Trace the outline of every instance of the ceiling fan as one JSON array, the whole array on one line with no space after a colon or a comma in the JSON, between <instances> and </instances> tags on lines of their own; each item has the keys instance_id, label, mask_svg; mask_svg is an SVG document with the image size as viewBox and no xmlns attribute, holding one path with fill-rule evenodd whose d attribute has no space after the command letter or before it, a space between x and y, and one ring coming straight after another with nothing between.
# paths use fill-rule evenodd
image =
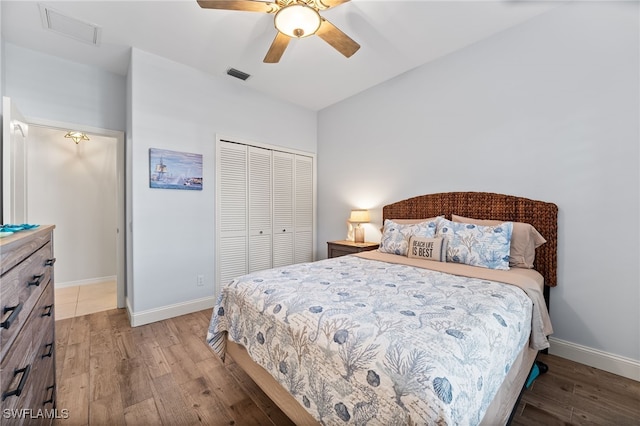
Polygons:
<instances>
[{"instance_id":1,"label":"ceiling fan","mask_svg":"<svg viewBox=\"0 0 640 426\"><path fill-rule=\"evenodd\" d=\"M258 12L274 14L274 24L278 32L263 61L267 63L277 63L282 56L291 38L302 38L316 34L322 39L341 53L346 57L351 57L361 46L320 15L320 11L328 9L350 1L351 0L276 0L272 2L253 0L196 0L202 8Z\"/></svg>"}]
</instances>

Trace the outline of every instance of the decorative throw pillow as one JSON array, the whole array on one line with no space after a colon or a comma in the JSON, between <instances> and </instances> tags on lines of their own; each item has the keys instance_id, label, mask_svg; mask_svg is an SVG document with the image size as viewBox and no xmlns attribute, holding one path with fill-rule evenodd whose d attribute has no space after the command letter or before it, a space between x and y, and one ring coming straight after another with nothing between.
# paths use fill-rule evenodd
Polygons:
<instances>
[{"instance_id":1,"label":"decorative throw pillow","mask_svg":"<svg viewBox=\"0 0 640 426\"><path fill-rule=\"evenodd\" d=\"M435 236L437 224L437 220L428 222L422 222L415 224L399 224L386 218L384 224L379 251L389 253L400 255L407 256L409 238L412 236L418 236L430 238Z\"/></svg>"},{"instance_id":2,"label":"decorative throw pillow","mask_svg":"<svg viewBox=\"0 0 640 426\"><path fill-rule=\"evenodd\" d=\"M442 262L446 262L446 239L438 237L432 238L427 238L415 236L411 236L409 242L408 257L412 258L416 258Z\"/></svg>"},{"instance_id":3,"label":"decorative throw pillow","mask_svg":"<svg viewBox=\"0 0 640 426\"><path fill-rule=\"evenodd\" d=\"M493 226L486 226L454 222L442 218L438 223L437 236L447 239L448 246L446 260L450 262L460 263L492 269L509 270L509 263L510 243L513 226L513 222L506 222Z\"/></svg>"},{"instance_id":4,"label":"decorative throw pillow","mask_svg":"<svg viewBox=\"0 0 640 426\"><path fill-rule=\"evenodd\" d=\"M513 230L511 240L509 265L512 267L529 268L534 268L535 253L535 249L546 242L543 236L531 225L527 223L517 222L513 222ZM474 219L456 215L452 215L452 221L457 222L468 223L480 225L499 225L505 221Z\"/></svg>"},{"instance_id":5,"label":"decorative throw pillow","mask_svg":"<svg viewBox=\"0 0 640 426\"><path fill-rule=\"evenodd\" d=\"M440 217L445 217L443 216L439 216L439 217L435 217L419 219L388 219L398 224L416 224L424 222L429 222L436 221ZM384 230L384 227L381 227L380 230L381 234Z\"/></svg>"}]
</instances>

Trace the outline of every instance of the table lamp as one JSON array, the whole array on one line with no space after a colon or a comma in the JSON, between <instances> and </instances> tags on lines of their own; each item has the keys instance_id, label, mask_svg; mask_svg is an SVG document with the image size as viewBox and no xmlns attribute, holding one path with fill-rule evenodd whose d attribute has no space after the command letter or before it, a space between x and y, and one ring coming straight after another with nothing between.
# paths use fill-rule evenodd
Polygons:
<instances>
[{"instance_id":1,"label":"table lamp","mask_svg":"<svg viewBox=\"0 0 640 426\"><path fill-rule=\"evenodd\" d=\"M355 209L351 211L349 221L350 223L357 224L354 228L354 243L364 243L364 229L361 225L361 223L369 223L370 219L368 210L362 209Z\"/></svg>"}]
</instances>

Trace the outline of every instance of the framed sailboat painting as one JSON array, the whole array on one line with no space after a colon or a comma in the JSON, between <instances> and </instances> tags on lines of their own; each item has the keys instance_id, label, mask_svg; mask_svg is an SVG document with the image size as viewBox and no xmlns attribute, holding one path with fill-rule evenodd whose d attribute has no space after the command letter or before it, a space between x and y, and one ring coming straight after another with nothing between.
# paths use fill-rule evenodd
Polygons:
<instances>
[{"instance_id":1,"label":"framed sailboat painting","mask_svg":"<svg viewBox=\"0 0 640 426\"><path fill-rule=\"evenodd\" d=\"M202 164L203 155L197 154L150 148L149 153L150 170L149 178L150 188L193 190L202 190L203 181Z\"/></svg>"}]
</instances>

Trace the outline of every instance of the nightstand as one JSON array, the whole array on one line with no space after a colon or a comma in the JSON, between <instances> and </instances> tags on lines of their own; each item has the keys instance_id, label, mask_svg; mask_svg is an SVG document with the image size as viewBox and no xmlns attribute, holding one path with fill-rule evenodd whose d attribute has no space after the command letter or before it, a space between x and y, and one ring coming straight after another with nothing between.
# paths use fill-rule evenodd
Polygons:
<instances>
[{"instance_id":1,"label":"nightstand","mask_svg":"<svg viewBox=\"0 0 640 426\"><path fill-rule=\"evenodd\" d=\"M352 241L344 240L334 241L327 242L328 246L328 257L332 258L360 252L369 251L378 249L379 245L378 243L365 242L363 243L356 243Z\"/></svg>"}]
</instances>

